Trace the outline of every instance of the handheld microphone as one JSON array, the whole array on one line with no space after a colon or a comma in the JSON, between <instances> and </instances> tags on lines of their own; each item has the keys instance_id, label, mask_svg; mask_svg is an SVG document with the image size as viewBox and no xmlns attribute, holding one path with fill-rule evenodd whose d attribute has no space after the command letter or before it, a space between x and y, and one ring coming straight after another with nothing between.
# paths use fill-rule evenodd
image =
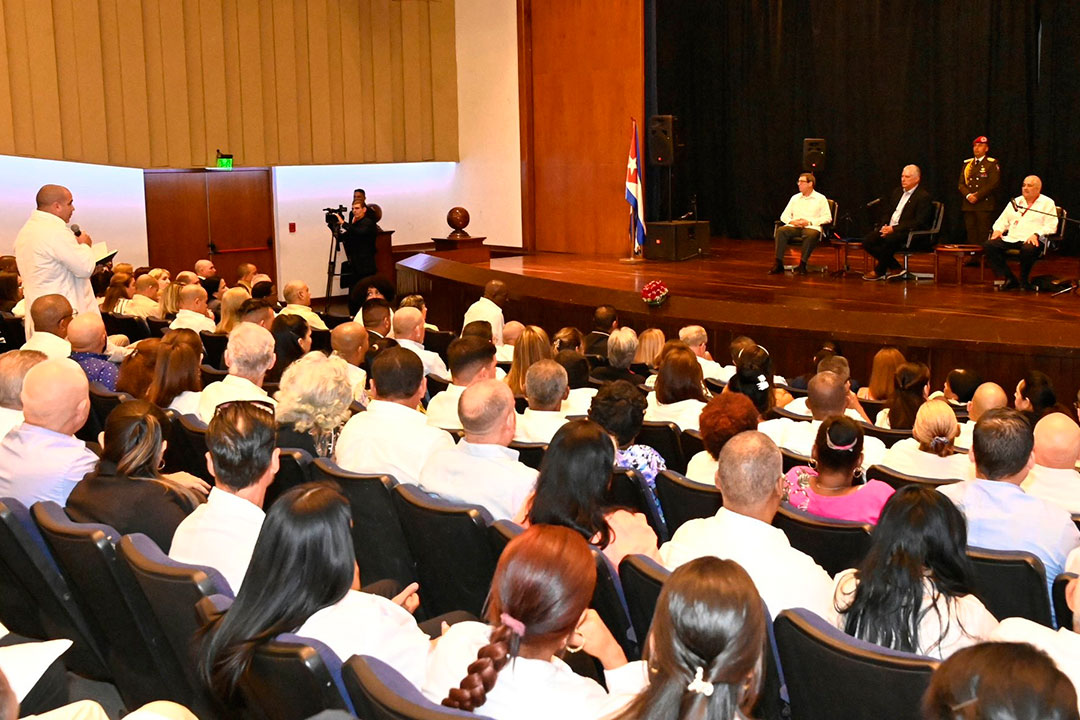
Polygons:
<instances>
[{"instance_id":1,"label":"handheld microphone","mask_svg":"<svg viewBox=\"0 0 1080 720\"><path fill-rule=\"evenodd\" d=\"M77 224L71 224L70 229L76 237L80 237L82 233L80 226Z\"/></svg>"},{"instance_id":2,"label":"handheld microphone","mask_svg":"<svg viewBox=\"0 0 1080 720\"><path fill-rule=\"evenodd\" d=\"M1019 209L1014 198L1010 198L1010 202L1009 200L1011 206L1014 211L1018 211Z\"/></svg>"},{"instance_id":3,"label":"handheld microphone","mask_svg":"<svg viewBox=\"0 0 1080 720\"><path fill-rule=\"evenodd\" d=\"M865 207L868 208L872 207L879 203L882 199L878 198L866 203Z\"/></svg>"}]
</instances>

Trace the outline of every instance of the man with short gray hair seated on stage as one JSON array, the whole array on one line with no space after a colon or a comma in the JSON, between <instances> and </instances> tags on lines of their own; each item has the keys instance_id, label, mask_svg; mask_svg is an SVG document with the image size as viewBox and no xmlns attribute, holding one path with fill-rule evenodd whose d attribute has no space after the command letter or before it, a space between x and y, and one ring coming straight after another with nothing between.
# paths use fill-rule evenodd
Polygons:
<instances>
[{"instance_id":1,"label":"man with short gray hair seated on stage","mask_svg":"<svg viewBox=\"0 0 1080 720\"><path fill-rule=\"evenodd\" d=\"M800 174L797 183L799 192L793 195L780 216L781 225L774 230L775 262L768 274L781 274L785 271L783 263L788 244L792 239L801 238L802 242L801 260L795 269L796 274L807 274L807 263L814 249L821 239L821 226L832 221L831 209L825 196L816 191L816 179L812 173L805 172Z\"/></svg>"},{"instance_id":2,"label":"man with short gray hair seated on stage","mask_svg":"<svg viewBox=\"0 0 1080 720\"><path fill-rule=\"evenodd\" d=\"M549 443L554 435L567 420L561 411L562 403L569 395L567 370L553 360L548 359L536 362L527 370L525 386L528 407L518 420L515 440L520 442Z\"/></svg>"}]
</instances>

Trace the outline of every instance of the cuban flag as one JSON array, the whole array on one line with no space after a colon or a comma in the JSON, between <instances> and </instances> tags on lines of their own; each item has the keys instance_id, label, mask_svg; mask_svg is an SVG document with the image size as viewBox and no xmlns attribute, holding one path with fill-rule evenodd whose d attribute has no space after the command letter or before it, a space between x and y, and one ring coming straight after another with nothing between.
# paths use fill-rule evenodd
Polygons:
<instances>
[{"instance_id":1,"label":"cuban flag","mask_svg":"<svg viewBox=\"0 0 1080 720\"><path fill-rule=\"evenodd\" d=\"M639 151L637 127L636 120L632 120L632 135L629 151L626 180L626 201L631 205L630 222L630 233L633 239L633 255L640 256L643 250L646 236L645 229L645 216L641 176L639 170Z\"/></svg>"}]
</instances>

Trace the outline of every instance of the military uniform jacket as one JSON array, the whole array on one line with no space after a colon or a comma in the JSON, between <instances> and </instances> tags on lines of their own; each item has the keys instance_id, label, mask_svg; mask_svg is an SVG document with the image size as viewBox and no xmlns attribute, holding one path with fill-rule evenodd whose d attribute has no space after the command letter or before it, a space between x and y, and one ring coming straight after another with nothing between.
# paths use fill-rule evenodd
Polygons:
<instances>
[{"instance_id":1,"label":"military uniform jacket","mask_svg":"<svg viewBox=\"0 0 1080 720\"><path fill-rule=\"evenodd\" d=\"M1000 178L1000 168L997 160L989 156L984 156L980 162L973 157L964 161L958 185L959 191L964 198L962 205L962 211L991 211L995 209L995 197ZM967 195L973 193L979 198L975 204L971 203L966 200Z\"/></svg>"}]
</instances>

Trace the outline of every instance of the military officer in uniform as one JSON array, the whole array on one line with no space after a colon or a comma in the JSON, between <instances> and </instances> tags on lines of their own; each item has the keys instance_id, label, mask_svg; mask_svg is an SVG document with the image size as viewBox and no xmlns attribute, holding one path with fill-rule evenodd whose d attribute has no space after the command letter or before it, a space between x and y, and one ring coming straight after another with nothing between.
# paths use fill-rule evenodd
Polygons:
<instances>
[{"instance_id":1,"label":"military officer in uniform","mask_svg":"<svg viewBox=\"0 0 1080 720\"><path fill-rule=\"evenodd\" d=\"M987 155L989 147L987 136L978 136L973 142L973 150L974 156L965 160L959 182L958 189L964 199L962 206L968 244L984 246L990 234L996 202L996 191L1000 178L1000 168L997 160Z\"/></svg>"}]
</instances>

